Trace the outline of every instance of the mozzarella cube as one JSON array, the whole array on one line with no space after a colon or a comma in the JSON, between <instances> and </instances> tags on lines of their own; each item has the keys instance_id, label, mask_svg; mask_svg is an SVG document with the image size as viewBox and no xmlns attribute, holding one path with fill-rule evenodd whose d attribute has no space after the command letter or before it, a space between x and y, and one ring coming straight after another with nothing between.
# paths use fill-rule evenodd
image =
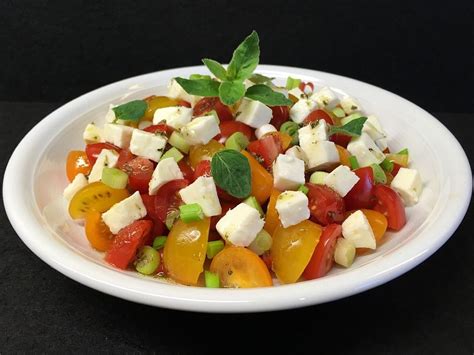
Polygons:
<instances>
[{"instance_id":1,"label":"mozzarella cube","mask_svg":"<svg viewBox=\"0 0 474 355\"><path fill-rule=\"evenodd\" d=\"M296 87L288 91L288 95L292 95L294 97L298 100L302 99L306 99L307 97L307 95L298 87Z\"/></svg>"},{"instance_id":2,"label":"mozzarella cube","mask_svg":"<svg viewBox=\"0 0 474 355\"><path fill-rule=\"evenodd\" d=\"M206 144L215 136L220 133L219 124L215 116L213 115L209 115L205 116L197 117L180 129L181 134L189 145Z\"/></svg>"},{"instance_id":3,"label":"mozzarella cube","mask_svg":"<svg viewBox=\"0 0 474 355\"><path fill-rule=\"evenodd\" d=\"M384 154L366 132L362 132L361 136L352 139L350 143L348 144L347 149L352 155L356 156L358 162L361 167L368 166L372 164L380 164L385 158Z\"/></svg>"},{"instance_id":4,"label":"mozzarella cube","mask_svg":"<svg viewBox=\"0 0 474 355\"><path fill-rule=\"evenodd\" d=\"M382 152L386 150L388 147L388 142L387 138L381 138L376 140L375 141L375 142L377 146Z\"/></svg>"},{"instance_id":5,"label":"mozzarella cube","mask_svg":"<svg viewBox=\"0 0 474 355\"><path fill-rule=\"evenodd\" d=\"M286 155L302 160L305 164L306 166L308 163L308 159L305 153L301 147L296 145L295 145L286 150L285 155Z\"/></svg>"},{"instance_id":6,"label":"mozzarella cube","mask_svg":"<svg viewBox=\"0 0 474 355\"><path fill-rule=\"evenodd\" d=\"M133 154L158 162L163 153L165 147L167 142L167 139L165 135L148 132L137 129L134 129L132 135L130 143L130 150Z\"/></svg>"},{"instance_id":7,"label":"mozzarella cube","mask_svg":"<svg viewBox=\"0 0 474 355\"><path fill-rule=\"evenodd\" d=\"M83 137L84 141L88 144L93 143L97 143L102 142L102 138L103 132L102 134L102 129L98 127L93 123L89 123L86 127L83 133Z\"/></svg>"},{"instance_id":8,"label":"mozzarella cube","mask_svg":"<svg viewBox=\"0 0 474 355\"><path fill-rule=\"evenodd\" d=\"M386 138L386 135L379 122L376 116L372 115L368 115L367 118L366 122L364 124L363 128L363 132L365 132L375 141L379 139Z\"/></svg>"},{"instance_id":9,"label":"mozzarella cube","mask_svg":"<svg viewBox=\"0 0 474 355\"><path fill-rule=\"evenodd\" d=\"M276 209L278 213L281 222L284 228L297 224L304 220L307 220L310 216L310 211L308 205L308 198L303 192L299 191L286 191L281 193L277 199L276 205Z\"/></svg>"},{"instance_id":10,"label":"mozzarella cube","mask_svg":"<svg viewBox=\"0 0 474 355\"><path fill-rule=\"evenodd\" d=\"M102 172L105 166L106 167L112 168L116 166L118 160L119 154L114 150L103 149L98 156L96 161L93 166L89 175L89 183L100 181L102 176Z\"/></svg>"},{"instance_id":11,"label":"mozzarella cube","mask_svg":"<svg viewBox=\"0 0 474 355\"><path fill-rule=\"evenodd\" d=\"M239 203L235 208L231 209L220 219L216 225L216 229L222 238L234 245L237 246L247 247L254 241L258 233L263 229L264 221L260 216L259 212L254 208L244 203Z\"/></svg>"},{"instance_id":12,"label":"mozzarella cube","mask_svg":"<svg viewBox=\"0 0 474 355\"><path fill-rule=\"evenodd\" d=\"M183 179L184 177L179 167L174 158L170 157L159 161L156 167L153 172L152 177L149 183L149 195L154 195L158 192L159 188L168 182L179 179Z\"/></svg>"},{"instance_id":13,"label":"mozzarella cube","mask_svg":"<svg viewBox=\"0 0 474 355\"><path fill-rule=\"evenodd\" d=\"M187 107L181 106L175 106L171 107L168 107L157 109L154 114L153 120L153 124L157 124L164 121L167 125L176 129L180 129L191 121L193 113L193 109Z\"/></svg>"},{"instance_id":14,"label":"mozzarella cube","mask_svg":"<svg viewBox=\"0 0 474 355\"><path fill-rule=\"evenodd\" d=\"M128 148L129 146L132 135L134 128L118 124L110 123L104 124L103 137L104 141L111 143L121 148Z\"/></svg>"},{"instance_id":15,"label":"mozzarella cube","mask_svg":"<svg viewBox=\"0 0 474 355\"><path fill-rule=\"evenodd\" d=\"M290 119L295 122L299 124L303 122L305 119L310 113L318 108L318 104L315 101L307 99L300 99L291 107L290 112Z\"/></svg>"},{"instance_id":16,"label":"mozzarella cube","mask_svg":"<svg viewBox=\"0 0 474 355\"><path fill-rule=\"evenodd\" d=\"M335 191L343 198L353 187L359 180L360 178L346 166L341 165L335 169L326 176L324 180L325 185L331 188Z\"/></svg>"},{"instance_id":17,"label":"mozzarella cube","mask_svg":"<svg viewBox=\"0 0 474 355\"><path fill-rule=\"evenodd\" d=\"M277 158L273 165L274 187L282 191L287 190L296 190L300 185L305 183L305 165L304 161L287 155L280 154Z\"/></svg>"},{"instance_id":18,"label":"mozzarella cube","mask_svg":"<svg viewBox=\"0 0 474 355\"><path fill-rule=\"evenodd\" d=\"M123 200L113 205L109 210L102 214L102 219L109 228L112 233L116 234L123 228L129 225L135 221L144 217L148 214L139 192L137 190L134 194Z\"/></svg>"},{"instance_id":19,"label":"mozzarella cube","mask_svg":"<svg viewBox=\"0 0 474 355\"><path fill-rule=\"evenodd\" d=\"M372 229L366 217L362 211L358 210L350 215L342 224L342 235L347 239L353 242L356 248L365 248L376 249L376 240Z\"/></svg>"},{"instance_id":20,"label":"mozzarella cube","mask_svg":"<svg viewBox=\"0 0 474 355\"><path fill-rule=\"evenodd\" d=\"M312 171L315 170L329 170L333 168L338 164L340 160L338 151L334 142L328 141L320 141L318 142L309 144L301 147L305 153L308 158L307 168Z\"/></svg>"},{"instance_id":21,"label":"mozzarella cube","mask_svg":"<svg viewBox=\"0 0 474 355\"><path fill-rule=\"evenodd\" d=\"M110 123L112 123L116 121L116 116L114 110L113 112L114 105L112 104L111 103L105 117L105 122Z\"/></svg>"},{"instance_id":22,"label":"mozzarella cube","mask_svg":"<svg viewBox=\"0 0 474 355\"><path fill-rule=\"evenodd\" d=\"M333 109L337 104L338 102L338 98L336 94L329 88L328 87L324 87L319 90L311 95L310 99L317 102L320 107L325 107L329 109Z\"/></svg>"},{"instance_id":23,"label":"mozzarella cube","mask_svg":"<svg viewBox=\"0 0 474 355\"><path fill-rule=\"evenodd\" d=\"M166 96L177 99L180 99L188 102L193 106L194 106L196 102L200 100L202 98L199 96L195 96L187 93L175 79L172 79L169 84L168 87L168 92Z\"/></svg>"},{"instance_id":24,"label":"mozzarella cube","mask_svg":"<svg viewBox=\"0 0 474 355\"><path fill-rule=\"evenodd\" d=\"M266 124L260 127L255 130L255 135L258 140L268 133L275 132L277 132L277 130L273 125L269 124Z\"/></svg>"},{"instance_id":25,"label":"mozzarella cube","mask_svg":"<svg viewBox=\"0 0 474 355\"><path fill-rule=\"evenodd\" d=\"M71 200L72 198L79 190L88 185L88 180L87 178L84 174L80 173L75 176L73 180L64 190L63 195L66 200Z\"/></svg>"},{"instance_id":26,"label":"mozzarella cube","mask_svg":"<svg viewBox=\"0 0 474 355\"><path fill-rule=\"evenodd\" d=\"M403 201L406 206L411 206L417 203L420 195L422 191L422 183L421 178L419 172L415 169L410 169L401 167L398 172L392 181L390 186L394 190L400 195Z\"/></svg>"},{"instance_id":27,"label":"mozzarella cube","mask_svg":"<svg viewBox=\"0 0 474 355\"><path fill-rule=\"evenodd\" d=\"M316 125L312 124L309 124L303 127L298 130L298 136L300 145L304 150L320 141L327 141L329 138L328 132L329 128L325 120L319 120Z\"/></svg>"},{"instance_id":28,"label":"mozzarella cube","mask_svg":"<svg viewBox=\"0 0 474 355\"><path fill-rule=\"evenodd\" d=\"M244 123L254 128L259 128L271 121L273 114L271 109L267 106L261 102L244 98L241 103L239 107L238 111L236 115L236 120Z\"/></svg>"},{"instance_id":29,"label":"mozzarella cube","mask_svg":"<svg viewBox=\"0 0 474 355\"><path fill-rule=\"evenodd\" d=\"M217 193L216 186L212 177L202 176L197 179L190 185L180 190L179 193L183 201L187 204L198 203L201 207L205 216L210 217L220 215L222 211Z\"/></svg>"},{"instance_id":30,"label":"mozzarella cube","mask_svg":"<svg viewBox=\"0 0 474 355\"><path fill-rule=\"evenodd\" d=\"M361 108L357 100L351 97L347 96L340 101L340 104L345 113L349 115L357 111L361 110Z\"/></svg>"}]
</instances>

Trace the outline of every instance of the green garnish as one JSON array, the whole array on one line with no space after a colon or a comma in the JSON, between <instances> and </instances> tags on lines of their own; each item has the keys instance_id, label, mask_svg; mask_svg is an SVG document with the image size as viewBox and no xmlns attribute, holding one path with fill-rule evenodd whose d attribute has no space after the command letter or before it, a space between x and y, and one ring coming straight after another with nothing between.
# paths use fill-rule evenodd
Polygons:
<instances>
[{"instance_id":1,"label":"green garnish","mask_svg":"<svg viewBox=\"0 0 474 355\"><path fill-rule=\"evenodd\" d=\"M325 181L325 179L329 174L326 172L321 171L317 171L313 173L312 174L310 177L310 183L323 185Z\"/></svg>"},{"instance_id":2,"label":"green garnish","mask_svg":"<svg viewBox=\"0 0 474 355\"><path fill-rule=\"evenodd\" d=\"M164 153L160 159L161 160L163 160L169 158L174 158L174 159L176 162L177 163L184 158L184 155L175 147L173 147L168 150L168 151Z\"/></svg>"},{"instance_id":3,"label":"green garnish","mask_svg":"<svg viewBox=\"0 0 474 355\"><path fill-rule=\"evenodd\" d=\"M216 255L222 250L224 249L224 242L221 240L217 240L215 241L211 241L207 243L207 250L206 254L208 259L211 259Z\"/></svg>"},{"instance_id":4,"label":"green garnish","mask_svg":"<svg viewBox=\"0 0 474 355\"><path fill-rule=\"evenodd\" d=\"M241 132L235 132L226 140L225 144L225 148L235 150L239 152L247 147L249 143L249 139Z\"/></svg>"},{"instance_id":5,"label":"green garnish","mask_svg":"<svg viewBox=\"0 0 474 355\"><path fill-rule=\"evenodd\" d=\"M306 195L308 194L309 190L303 183L302 185L300 185L297 191L301 191L302 192Z\"/></svg>"},{"instance_id":6,"label":"green garnish","mask_svg":"<svg viewBox=\"0 0 474 355\"><path fill-rule=\"evenodd\" d=\"M292 121L288 121L283 123L280 127L280 132L285 133L291 136L292 138L292 144L294 145L298 144L299 140L298 132L299 128L300 128L298 124Z\"/></svg>"},{"instance_id":7,"label":"green garnish","mask_svg":"<svg viewBox=\"0 0 474 355\"><path fill-rule=\"evenodd\" d=\"M121 119L119 120L132 121L137 121L143 117L148 107L147 103L142 100L134 100L116 107L112 108L116 116L116 120Z\"/></svg>"},{"instance_id":8,"label":"green garnish","mask_svg":"<svg viewBox=\"0 0 474 355\"><path fill-rule=\"evenodd\" d=\"M119 169L114 168L104 167L102 172L101 181L106 185L112 188L117 189L122 189L126 188L128 181L128 174L123 171Z\"/></svg>"},{"instance_id":9,"label":"green garnish","mask_svg":"<svg viewBox=\"0 0 474 355\"><path fill-rule=\"evenodd\" d=\"M218 288L220 287L220 283L219 276L216 274L209 271L205 271L204 273L205 279L205 286L208 288Z\"/></svg>"},{"instance_id":10,"label":"green garnish","mask_svg":"<svg viewBox=\"0 0 474 355\"><path fill-rule=\"evenodd\" d=\"M250 196L242 202L256 209L259 213L261 217L264 217L265 214L257 200L254 196Z\"/></svg>"},{"instance_id":11,"label":"green garnish","mask_svg":"<svg viewBox=\"0 0 474 355\"><path fill-rule=\"evenodd\" d=\"M177 131L173 131L173 132L169 138L168 143L182 152L186 154L189 152L190 147L183 136L178 132Z\"/></svg>"},{"instance_id":12,"label":"green garnish","mask_svg":"<svg viewBox=\"0 0 474 355\"><path fill-rule=\"evenodd\" d=\"M386 157L380 164L380 165L383 170L390 173L393 169L394 167L394 163L388 159Z\"/></svg>"},{"instance_id":13,"label":"green garnish","mask_svg":"<svg viewBox=\"0 0 474 355\"><path fill-rule=\"evenodd\" d=\"M376 164L372 164L370 165L373 171L374 179L375 183L386 184L387 180L386 174L380 166Z\"/></svg>"},{"instance_id":14,"label":"green garnish","mask_svg":"<svg viewBox=\"0 0 474 355\"><path fill-rule=\"evenodd\" d=\"M286 84L286 88L287 90L291 90L299 86L301 82L301 80L300 79L296 79L288 76Z\"/></svg>"},{"instance_id":15,"label":"green garnish","mask_svg":"<svg viewBox=\"0 0 474 355\"><path fill-rule=\"evenodd\" d=\"M407 155L409 154L409 152L408 148L405 148L401 150L396 154Z\"/></svg>"},{"instance_id":16,"label":"green garnish","mask_svg":"<svg viewBox=\"0 0 474 355\"><path fill-rule=\"evenodd\" d=\"M254 241L249 245L249 249L256 253L257 255L261 255L267 251L270 250L273 241L271 235L264 229L262 229L257 235Z\"/></svg>"},{"instance_id":17,"label":"green garnish","mask_svg":"<svg viewBox=\"0 0 474 355\"><path fill-rule=\"evenodd\" d=\"M257 84L248 88L245 94L246 97L256 101L259 101L269 106L291 105L292 101L287 98L281 93L273 91L269 86L261 84Z\"/></svg>"},{"instance_id":18,"label":"green garnish","mask_svg":"<svg viewBox=\"0 0 474 355\"><path fill-rule=\"evenodd\" d=\"M201 220L204 218L204 214L201 206L197 203L191 203L193 204L188 204L182 205L179 207L181 220L185 222L186 223L188 223Z\"/></svg>"},{"instance_id":19,"label":"green garnish","mask_svg":"<svg viewBox=\"0 0 474 355\"><path fill-rule=\"evenodd\" d=\"M195 74L191 74L189 78L191 80L196 80L200 79L211 80L211 76L207 75Z\"/></svg>"},{"instance_id":20,"label":"green garnish","mask_svg":"<svg viewBox=\"0 0 474 355\"><path fill-rule=\"evenodd\" d=\"M225 81L220 84L219 89L219 97L221 102L227 105L232 105L242 98L246 92L245 86L243 82L235 81Z\"/></svg>"},{"instance_id":21,"label":"green garnish","mask_svg":"<svg viewBox=\"0 0 474 355\"><path fill-rule=\"evenodd\" d=\"M340 133L341 134L348 135L353 137L357 137L361 135L364 124L367 119L367 117L360 117L355 119L354 119L347 123L342 126L331 126L329 130L329 134L331 135Z\"/></svg>"},{"instance_id":22,"label":"green garnish","mask_svg":"<svg viewBox=\"0 0 474 355\"><path fill-rule=\"evenodd\" d=\"M206 79L201 79L191 80L177 77L175 79L183 88L186 92L192 95L195 95L207 97L214 97L219 96L219 89L220 83L217 81Z\"/></svg>"},{"instance_id":23,"label":"green garnish","mask_svg":"<svg viewBox=\"0 0 474 355\"><path fill-rule=\"evenodd\" d=\"M340 118L344 118L346 115L344 111L341 107L337 107L333 109L332 112L336 117Z\"/></svg>"},{"instance_id":24,"label":"green garnish","mask_svg":"<svg viewBox=\"0 0 474 355\"><path fill-rule=\"evenodd\" d=\"M360 166L356 157L357 156L350 156L349 158L349 162L351 166L351 169L354 170L359 168Z\"/></svg>"},{"instance_id":25,"label":"green garnish","mask_svg":"<svg viewBox=\"0 0 474 355\"><path fill-rule=\"evenodd\" d=\"M217 186L223 189L232 196L239 198L245 198L251 193L251 175L249 162L245 156L239 152L231 149L226 149L216 153L211 160L211 173Z\"/></svg>"},{"instance_id":26,"label":"green garnish","mask_svg":"<svg viewBox=\"0 0 474 355\"><path fill-rule=\"evenodd\" d=\"M276 79L274 78L269 77L256 73L252 74L248 79L248 80L255 84L259 84L272 85L272 80Z\"/></svg>"},{"instance_id":27,"label":"green garnish","mask_svg":"<svg viewBox=\"0 0 474 355\"><path fill-rule=\"evenodd\" d=\"M155 238L152 245L154 249L158 250L164 247L165 244L167 239L167 236L159 236Z\"/></svg>"},{"instance_id":28,"label":"green garnish","mask_svg":"<svg viewBox=\"0 0 474 355\"><path fill-rule=\"evenodd\" d=\"M146 275L151 275L156 271L160 264L160 254L153 248L149 246L143 246L139 251L137 255L136 259L134 263L136 270L140 273Z\"/></svg>"}]
</instances>

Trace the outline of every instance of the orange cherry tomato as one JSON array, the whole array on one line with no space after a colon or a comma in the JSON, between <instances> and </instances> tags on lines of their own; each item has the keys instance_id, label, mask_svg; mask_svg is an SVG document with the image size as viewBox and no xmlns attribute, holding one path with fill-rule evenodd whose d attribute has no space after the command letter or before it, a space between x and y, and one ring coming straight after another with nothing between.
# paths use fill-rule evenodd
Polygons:
<instances>
[{"instance_id":1,"label":"orange cherry tomato","mask_svg":"<svg viewBox=\"0 0 474 355\"><path fill-rule=\"evenodd\" d=\"M210 160L214 154L224 149L224 145L220 143L213 139L204 145L199 145L191 146L189 153L189 163L194 170L198 164L203 160Z\"/></svg>"},{"instance_id":2,"label":"orange cherry tomato","mask_svg":"<svg viewBox=\"0 0 474 355\"><path fill-rule=\"evenodd\" d=\"M220 281L222 287L235 288L269 287L273 285L272 278L268 269L262 259L249 249L241 247L226 247L213 258L210 268L210 271L218 274Z\"/></svg>"},{"instance_id":3,"label":"orange cherry tomato","mask_svg":"<svg viewBox=\"0 0 474 355\"><path fill-rule=\"evenodd\" d=\"M271 193L270 199L268 203L266 212L264 229L271 235L273 235L273 233L278 226L280 222L278 213L276 209L276 204L278 197L281 193L278 189L273 189Z\"/></svg>"},{"instance_id":4,"label":"orange cherry tomato","mask_svg":"<svg viewBox=\"0 0 474 355\"><path fill-rule=\"evenodd\" d=\"M70 151L67 157L66 167L66 171L69 181L72 181L77 174L81 173L85 175L89 174L92 168L86 153L83 151Z\"/></svg>"},{"instance_id":5,"label":"orange cherry tomato","mask_svg":"<svg viewBox=\"0 0 474 355\"><path fill-rule=\"evenodd\" d=\"M279 132L277 132L281 142L283 151L286 151L290 146L293 138L289 135L285 133Z\"/></svg>"},{"instance_id":6,"label":"orange cherry tomato","mask_svg":"<svg viewBox=\"0 0 474 355\"><path fill-rule=\"evenodd\" d=\"M97 211L92 211L87 213L85 217L85 230L86 236L93 248L99 251L103 252L108 250L112 244L114 236L108 227L103 221L101 217L103 215Z\"/></svg>"},{"instance_id":7,"label":"orange cherry tomato","mask_svg":"<svg viewBox=\"0 0 474 355\"><path fill-rule=\"evenodd\" d=\"M271 249L271 253L273 265L273 270L282 283L294 283L299 279L309 262L318 243L322 232L322 226L308 220L304 220L296 225L284 228L280 225L276 228L273 234L273 243Z\"/></svg>"},{"instance_id":8,"label":"orange cherry tomato","mask_svg":"<svg viewBox=\"0 0 474 355\"><path fill-rule=\"evenodd\" d=\"M180 105L180 100L164 96L154 96L154 95L145 99L148 105L148 107L143 118L141 119L149 121L153 120L154 113L158 109L172 106L176 106Z\"/></svg>"},{"instance_id":9,"label":"orange cherry tomato","mask_svg":"<svg viewBox=\"0 0 474 355\"><path fill-rule=\"evenodd\" d=\"M380 245L384 236L388 226L388 222L386 217L381 213L377 211L369 209L360 209L366 217L371 227L374 234L376 240L377 246ZM358 248L357 251L358 254L363 254L367 252L372 251L372 249L364 248ZM347 216L356 211L351 211L346 214Z\"/></svg>"},{"instance_id":10,"label":"orange cherry tomato","mask_svg":"<svg viewBox=\"0 0 474 355\"><path fill-rule=\"evenodd\" d=\"M249 153L244 150L240 152L245 156L246 156L249 162L251 170L251 177L252 191L251 193L257 200L261 205L267 201L271 194L273 187L273 178L271 174Z\"/></svg>"},{"instance_id":11,"label":"orange cherry tomato","mask_svg":"<svg viewBox=\"0 0 474 355\"><path fill-rule=\"evenodd\" d=\"M336 144L336 147L338 151L340 162L341 164L351 168L351 164L350 163L349 158L351 155L348 150L341 146Z\"/></svg>"}]
</instances>

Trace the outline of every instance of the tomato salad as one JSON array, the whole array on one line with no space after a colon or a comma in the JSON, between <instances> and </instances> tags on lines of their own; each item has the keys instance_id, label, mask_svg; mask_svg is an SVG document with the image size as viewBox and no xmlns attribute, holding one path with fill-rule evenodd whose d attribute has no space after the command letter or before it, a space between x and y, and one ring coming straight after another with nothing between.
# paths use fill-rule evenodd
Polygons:
<instances>
[{"instance_id":1,"label":"tomato salad","mask_svg":"<svg viewBox=\"0 0 474 355\"><path fill-rule=\"evenodd\" d=\"M387 230L398 231L406 224L405 207L416 204L422 191L422 183L418 171L409 167L409 149L392 152L387 144L387 135L376 116L367 114L355 98L339 95L331 89L289 77L284 87L275 85L273 79L254 72L258 64L260 51L258 35L253 31L235 50L229 65L225 67L210 58L202 60L214 76L194 74L187 78L172 78L166 96L152 96L110 107L103 128L90 122L84 130L85 150L68 152L66 173L70 183L64 192L72 219L85 221L85 234L92 247L104 253L106 262L120 269L135 270L141 274L166 278L185 285L240 288L273 286L274 278L285 284L323 277L335 264L349 268L357 255L374 251L383 241Z\"/></svg>"}]
</instances>

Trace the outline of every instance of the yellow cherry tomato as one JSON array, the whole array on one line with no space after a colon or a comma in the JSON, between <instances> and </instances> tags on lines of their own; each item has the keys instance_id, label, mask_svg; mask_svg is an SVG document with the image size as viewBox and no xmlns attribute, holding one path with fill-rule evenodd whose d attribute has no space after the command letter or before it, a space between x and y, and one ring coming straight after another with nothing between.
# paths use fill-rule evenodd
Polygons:
<instances>
[{"instance_id":1,"label":"yellow cherry tomato","mask_svg":"<svg viewBox=\"0 0 474 355\"><path fill-rule=\"evenodd\" d=\"M93 211L104 212L111 208L115 204L130 196L130 193L125 189L114 189L100 182L95 182L86 186L77 192L70 201L69 208L69 214L74 219L84 218L87 213Z\"/></svg>"},{"instance_id":2,"label":"yellow cherry tomato","mask_svg":"<svg viewBox=\"0 0 474 355\"><path fill-rule=\"evenodd\" d=\"M101 213L96 211L92 211L87 213L85 217L85 230L86 236L93 248L97 250L102 252L107 251L110 247L113 241L114 236L106 224L103 222Z\"/></svg>"},{"instance_id":3,"label":"yellow cherry tomato","mask_svg":"<svg viewBox=\"0 0 474 355\"><path fill-rule=\"evenodd\" d=\"M179 105L179 100L177 99L171 98L164 96L154 96L154 95L145 99L148 105L148 107L142 120L146 120L149 121L153 120L153 118L154 114L157 109Z\"/></svg>"},{"instance_id":4,"label":"yellow cherry tomato","mask_svg":"<svg viewBox=\"0 0 474 355\"><path fill-rule=\"evenodd\" d=\"M280 222L278 213L276 209L276 204L278 197L281 193L278 189L273 189L271 193L270 199L268 203L266 212L264 229L265 229L271 236L279 224Z\"/></svg>"},{"instance_id":5,"label":"yellow cherry tomato","mask_svg":"<svg viewBox=\"0 0 474 355\"><path fill-rule=\"evenodd\" d=\"M243 288L264 287L273 286L272 278L265 264L260 257L250 250L242 247L231 246L225 248L214 257L210 267L210 271L218 274L220 281L222 287L237 288Z\"/></svg>"},{"instance_id":6,"label":"yellow cherry tomato","mask_svg":"<svg viewBox=\"0 0 474 355\"><path fill-rule=\"evenodd\" d=\"M198 164L203 160L207 159L208 160L212 159L213 155L218 152L224 149L224 145L220 143L213 139L204 145L199 145L191 146L189 153L189 162L194 170Z\"/></svg>"},{"instance_id":7,"label":"yellow cherry tomato","mask_svg":"<svg viewBox=\"0 0 474 355\"><path fill-rule=\"evenodd\" d=\"M391 161L400 165L405 168L408 167L409 154L387 154L386 157L387 160Z\"/></svg>"},{"instance_id":8,"label":"yellow cherry tomato","mask_svg":"<svg viewBox=\"0 0 474 355\"><path fill-rule=\"evenodd\" d=\"M339 145L336 145L337 150L339 155L340 162L341 164L349 167L350 168L351 168L351 164L350 163L349 158L351 155L348 150L343 147Z\"/></svg>"},{"instance_id":9,"label":"yellow cherry tomato","mask_svg":"<svg viewBox=\"0 0 474 355\"><path fill-rule=\"evenodd\" d=\"M271 248L272 266L273 270L281 282L286 284L296 282L302 274L310 260L321 235L322 231L322 226L308 220L304 220L296 225L284 228L280 225L276 228L273 234L273 243Z\"/></svg>"},{"instance_id":10,"label":"yellow cherry tomato","mask_svg":"<svg viewBox=\"0 0 474 355\"><path fill-rule=\"evenodd\" d=\"M271 174L249 153L244 150L240 152L245 156L246 156L249 162L251 170L251 177L252 191L251 193L257 200L261 205L267 201L271 194L273 187L273 178Z\"/></svg>"},{"instance_id":11,"label":"yellow cherry tomato","mask_svg":"<svg viewBox=\"0 0 474 355\"><path fill-rule=\"evenodd\" d=\"M176 281L182 284L189 285L196 285L198 281L199 277L203 270L204 261L206 260L206 253L210 227L210 218L205 218L202 220L188 223L178 220L173 226L169 234L164 247L164 252L163 256L164 266L167 271L169 276Z\"/></svg>"}]
</instances>

